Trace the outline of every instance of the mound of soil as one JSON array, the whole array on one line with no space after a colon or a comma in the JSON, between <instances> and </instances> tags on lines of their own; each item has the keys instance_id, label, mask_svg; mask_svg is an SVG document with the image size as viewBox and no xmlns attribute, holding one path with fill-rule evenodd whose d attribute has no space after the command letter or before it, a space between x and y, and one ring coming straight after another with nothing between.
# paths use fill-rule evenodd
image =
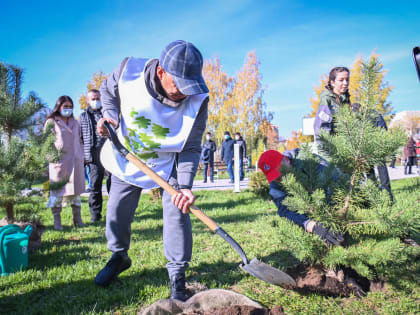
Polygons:
<instances>
[{"instance_id":1,"label":"mound of soil","mask_svg":"<svg viewBox=\"0 0 420 315\"><path fill-rule=\"evenodd\" d=\"M225 308L215 309L210 310L206 311L195 311L187 313L180 313L177 315L281 315L285 314L280 306L275 307L271 309L263 308L259 308L251 306L243 305L234 305Z\"/></svg>"},{"instance_id":2,"label":"mound of soil","mask_svg":"<svg viewBox=\"0 0 420 315\"><path fill-rule=\"evenodd\" d=\"M321 266L310 266L300 265L295 268L289 270L286 272L295 279L297 286L294 290L304 294L309 293L316 293L324 295L336 297L338 296L347 297L353 294L360 297L365 296L370 289L373 283L375 283L375 288L377 288L377 282L370 282L369 280L359 275L353 270L348 268L344 268L337 271L323 269Z\"/></svg>"}]
</instances>

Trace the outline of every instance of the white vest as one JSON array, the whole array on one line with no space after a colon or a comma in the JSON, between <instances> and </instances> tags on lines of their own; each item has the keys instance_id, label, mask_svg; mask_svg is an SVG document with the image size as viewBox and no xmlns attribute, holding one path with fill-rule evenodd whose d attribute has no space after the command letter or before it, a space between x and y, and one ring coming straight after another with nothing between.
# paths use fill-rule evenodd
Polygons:
<instances>
[{"instance_id":1,"label":"white vest","mask_svg":"<svg viewBox=\"0 0 420 315\"><path fill-rule=\"evenodd\" d=\"M118 138L124 146L167 181L174 166L176 152L181 152L189 135L202 103L208 94L201 94L187 97L178 107L170 107L159 102L148 93L144 78L144 69L149 60L131 57L128 61L119 80L118 86L121 103L121 111L120 126L117 132ZM155 188L159 186L124 157L115 149L110 140L107 140L102 148L100 158L105 169L122 180L133 185L147 189Z\"/></svg>"}]
</instances>

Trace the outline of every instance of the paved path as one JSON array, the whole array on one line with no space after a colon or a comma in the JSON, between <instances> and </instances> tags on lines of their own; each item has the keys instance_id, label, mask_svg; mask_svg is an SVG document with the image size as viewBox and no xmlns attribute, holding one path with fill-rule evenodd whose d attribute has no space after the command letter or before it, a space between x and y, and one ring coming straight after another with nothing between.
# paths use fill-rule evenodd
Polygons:
<instances>
[{"instance_id":1,"label":"paved path","mask_svg":"<svg viewBox=\"0 0 420 315\"><path fill-rule=\"evenodd\" d=\"M234 184L229 183L229 179L215 179L214 183L209 182L205 183L201 180L195 180L192 191L205 190L234 190ZM388 167L390 178L392 180L414 177L420 176L420 168L412 167L413 174L409 175L404 175L404 166L397 166L393 168ZM248 188L249 180L247 176L243 181L240 182L240 190ZM103 189L103 195L107 195L106 189L104 184ZM89 196L89 193L83 193L82 196ZM144 190L145 193L149 192L149 190Z\"/></svg>"},{"instance_id":2,"label":"paved path","mask_svg":"<svg viewBox=\"0 0 420 315\"><path fill-rule=\"evenodd\" d=\"M410 175L404 175L404 166L395 166L397 167L393 168L388 167L388 170L390 177L391 180L394 180L407 178L420 176L420 168L416 168L414 165L412 168L412 174Z\"/></svg>"}]
</instances>

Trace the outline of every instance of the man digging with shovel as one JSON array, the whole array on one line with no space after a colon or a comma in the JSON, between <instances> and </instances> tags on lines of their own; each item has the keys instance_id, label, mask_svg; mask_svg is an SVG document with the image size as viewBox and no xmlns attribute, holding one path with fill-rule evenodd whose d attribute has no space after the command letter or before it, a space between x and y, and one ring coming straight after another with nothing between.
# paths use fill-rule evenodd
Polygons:
<instances>
[{"instance_id":1,"label":"man digging with shovel","mask_svg":"<svg viewBox=\"0 0 420 315\"><path fill-rule=\"evenodd\" d=\"M269 150L263 153L259 159L258 166L262 171L270 184L269 189L269 193L273 201L277 206L279 216L284 217L303 228L306 231L317 235L328 245L342 245L344 242L344 237L339 233L332 231L324 226L320 223L309 219L306 215L297 213L288 209L282 202L286 198L287 194L281 186L281 180L282 176L281 171L282 165L288 167L292 167L301 171L305 171L300 169L297 157L298 155L298 149L295 149L281 153L275 150Z\"/></svg>"},{"instance_id":2,"label":"man digging with shovel","mask_svg":"<svg viewBox=\"0 0 420 315\"><path fill-rule=\"evenodd\" d=\"M191 258L192 250L192 234L190 218L188 212L195 199L191 191L192 184L200 158L202 136L206 126L208 99L208 89L202 76L203 59L198 49L189 42L178 40L167 45L163 50L159 59L126 58L122 63L107 79L101 87L104 118L98 122L98 133L106 137L108 133L104 125L105 120L116 128L118 139L135 155L143 161L179 192L173 196L164 190L162 195L163 211L163 242L171 288L171 299L185 301L188 297L185 291L185 271ZM149 189L159 187L154 181L118 153L108 140L104 145L101 154L101 162L112 175L107 209L106 226L107 243L112 255L108 263L96 276L95 283L101 286L108 286L122 272L132 265L127 253L130 245L131 225L139 200L142 189Z\"/></svg>"}]
</instances>

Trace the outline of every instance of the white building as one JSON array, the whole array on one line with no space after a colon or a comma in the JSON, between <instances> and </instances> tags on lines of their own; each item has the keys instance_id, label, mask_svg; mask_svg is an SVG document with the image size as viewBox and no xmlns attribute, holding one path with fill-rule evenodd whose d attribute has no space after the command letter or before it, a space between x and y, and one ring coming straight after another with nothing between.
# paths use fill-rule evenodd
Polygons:
<instances>
[{"instance_id":1,"label":"white building","mask_svg":"<svg viewBox=\"0 0 420 315\"><path fill-rule=\"evenodd\" d=\"M390 128L400 126L407 130L408 133L413 136L416 135L420 136L420 110L416 110L418 111L403 111L396 114L391 121L389 126Z\"/></svg>"}]
</instances>

